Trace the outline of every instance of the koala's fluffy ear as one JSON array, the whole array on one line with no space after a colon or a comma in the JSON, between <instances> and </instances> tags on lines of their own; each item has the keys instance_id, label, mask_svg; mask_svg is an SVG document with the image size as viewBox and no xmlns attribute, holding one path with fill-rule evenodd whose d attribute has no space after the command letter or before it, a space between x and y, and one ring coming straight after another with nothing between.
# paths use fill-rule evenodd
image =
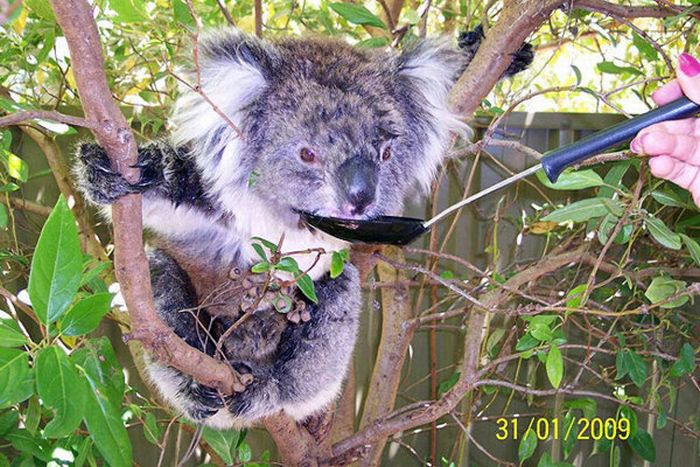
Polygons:
<instances>
[{"instance_id":1,"label":"koala's fluffy ear","mask_svg":"<svg viewBox=\"0 0 700 467\"><path fill-rule=\"evenodd\" d=\"M240 32L231 27L226 30L214 31L203 35L198 42L197 61L187 75L188 85L181 84L181 93L176 103L172 119L174 126L173 136L175 145L194 144L210 153L215 153L223 149L232 137L238 137L237 133L219 112L223 112L230 121L239 126L243 109L258 96L265 87L271 74L276 53L273 46L258 39ZM194 67L199 66L200 87L207 99L191 88L197 85L197 73Z\"/></svg>"},{"instance_id":2,"label":"koala's fluffy ear","mask_svg":"<svg viewBox=\"0 0 700 467\"><path fill-rule=\"evenodd\" d=\"M397 71L399 81L406 89L405 95L412 100L410 107L416 109L417 120L422 122L425 135L423 156L419 162L417 175L420 185L428 189L437 169L445 157L450 141L451 131L470 136L470 130L460 117L449 110L448 103L449 92L467 63L469 58L452 46L450 39L440 39L422 40L406 47L398 58Z\"/></svg>"}]
</instances>

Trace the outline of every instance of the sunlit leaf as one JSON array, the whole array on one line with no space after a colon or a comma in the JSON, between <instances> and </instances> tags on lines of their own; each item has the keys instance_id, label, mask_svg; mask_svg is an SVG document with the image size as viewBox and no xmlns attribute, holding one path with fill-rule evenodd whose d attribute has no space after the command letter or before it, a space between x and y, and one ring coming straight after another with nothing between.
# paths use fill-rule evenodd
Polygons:
<instances>
[{"instance_id":1,"label":"sunlit leaf","mask_svg":"<svg viewBox=\"0 0 700 467\"><path fill-rule=\"evenodd\" d=\"M560 386L564 371L563 360L562 354L557 346L552 345L548 353L545 366L547 375L550 382L554 388L558 388Z\"/></svg>"},{"instance_id":2,"label":"sunlit leaf","mask_svg":"<svg viewBox=\"0 0 700 467\"><path fill-rule=\"evenodd\" d=\"M85 395L83 391L77 390L81 385L78 374L72 363L68 358L64 351L55 346L51 346L42 350L37 357L35 364L35 375L38 393L45 405L54 410L55 416L46 426L44 430L45 436L55 438L65 437L74 431L80 423L84 409Z\"/></svg>"},{"instance_id":3,"label":"sunlit leaf","mask_svg":"<svg viewBox=\"0 0 700 467\"><path fill-rule=\"evenodd\" d=\"M82 267L82 258L75 219L64 199L60 197L54 209L42 229L32 261L30 273L28 290L32 305L41 321L47 325L52 323L62 315L68 307L76 294L80 283Z\"/></svg>"},{"instance_id":4,"label":"sunlit leaf","mask_svg":"<svg viewBox=\"0 0 700 467\"><path fill-rule=\"evenodd\" d=\"M662 302L684 291L686 287L686 283L684 281L676 280L666 277L655 277L645 292L645 296L654 304ZM669 309L678 307L688 302L689 298L687 295L682 295L666 303L662 304L661 308Z\"/></svg>"},{"instance_id":5,"label":"sunlit leaf","mask_svg":"<svg viewBox=\"0 0 700 467\"><path fill-rule=\"evenodd\" d=\"M382 20L371 12L364 6L350 3L333 3L329 5L329 7L348 21L354 24L371 26L386 29L386 27Z\"/></svg>"}]
</instances>

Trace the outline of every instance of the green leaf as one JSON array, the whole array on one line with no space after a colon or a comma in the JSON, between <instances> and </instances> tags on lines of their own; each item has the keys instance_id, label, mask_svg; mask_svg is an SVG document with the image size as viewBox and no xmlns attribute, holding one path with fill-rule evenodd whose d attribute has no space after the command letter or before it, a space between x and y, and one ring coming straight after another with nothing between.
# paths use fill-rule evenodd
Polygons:
<instances>
[{"instance_id":1,"label":"green leaf","mask_svg":"<svg viewBox=\"0 0 700 467\"><path fill-rule=\"evenodd\" d=\"M528 332L521 337L516 344L515 350L519 352L529 350L535 347L540 344L540 340L535 338Z\"/></svg>"},{"instance_id":2,"label":"green leaf","mask_svg":"<svg viewBox=\"0 0 700 467\"><path fill-rule=\"evenodd\" d=\"M653 439L648 432L642 429L638 429L636 435L628 439L628 443L630 446L641 458L650 462L655 462L656 458L656 452Z\"/></svg>"},{"instance_id":3,"label":"green leaf","mask_svg":"<svg viewBox=\"0 0 700 467\"><path fill-rule=\"evenodd\" d=\"M19 419L19 414L16 410L11 410L0 415L0 437L4 437L5 434L17 427Z\"/></svg>"},{"instance_id":4,"label":"green leaf","mask_svg":"<svg viewBox=\"0 0 700 467\"><path fill-rule=\"evenodd\" d=\"M83 417L93 442L108 464L113 467L130 467L132 463L132 447L118 409L112 403L103 390L103 385L89 372L81 368L86 387L82 386L78 389L85 391L85 408Z\"/></svg>"},{"instance_id":5,"label":"green leaf","mask_svg":"<svg viewBox=\"0 0 700 467\"><path fill-rule=\"evenodd\" d=\"M260 242L273 253L277 253L277 244L274 243L270 241L260 237L252 237L252 240L255 240Z\"/></svg>"},{"instance_id":6,"label":"green leaf","mask_svg":"<svg viewBox=\"0 0 700 467\"><path fill-rule=\"evenodd\" d=\"M681 293L686 287L686 283L683 281L676 280L665 277L655 277L645 292L645 296L649 299L651 303L655 304L663 301L674 295ZM690 299L687 295L683 295L662 305L661 308L670 309L682 306Z\"/></svg>"},{"instance_id":7,"label":"green leaf","mask_svg":"<svg viewBox=\"0 0 700 467\"><path fill-rule=\"evenodd\" d=\"M575 75L576 79L576 86L578 86L581 84L582 80L582 75L580 70L577 66L573 65L571 65L571 67Z\"/></svg>"},{"instance_id":8,"label":"green leaf","mask_svg":"<svg viewBox=\"0 0 700 467\"><path fill-rule=\"evenodd\" d=\"M654 61L658 59L658 52L649 41L633 31L632 33L633 39L633 43L642 56L646 57L649 61Z\"/></svg>"},{"instance_id":9,"label":"green leaf","mask_svg":"<svg viewBox=\"0 0 700 467\"><path fill-rule=\"evenodd\" d=\"M151 411L144 414L143 421L143 428L144 436L146 440L153 444L158 444L160 440L161 433L156 418Z\"/></svg>"},{"instance_id":10,"label":"green leaf","mask_svg":"<svg viewBox=\"0 0 700 467\"><path fill-rule=\"evenodd\" d=\"M520 442L518 448L518 457L521 463L531 457L534 453L538 443L534 430L530 429L525 433Z\"/></svg>"},{"instance_id":11,"label":"green leaf","mask_svg":"<svg viewBox=\"0 0 700 467\"><path fill-rule=\"evenodd\" d=\"M366 25L386 29L386 27L382 20L371 12L364 6L350 3L333 3L328 5L331 9L351 23L361 25Z\"/></svg>"},{"instance_id":12,"label":"green leaf","mask_svg":"<svg viewBox=\"0 0 700 467\"><path fill-rule=\"evenodd\" d=\"M573 467L573 464L565 462L554 462L551 457L551 453L546 452L542 454L536 467Z\"/></svg>"},{"instance_id":13,"label":"green leaf","mask_svg":"<svg viewBox=\"0 0 700 467\"><path fill-rule=\"evenodd\" d=\"M45 462L49 462L52 458L49 443L44 439L33 436L27 429L19 428L7 434L6 437L17 451L29 454ZM33 462L29 464L20 464L21 467L36 466Z\"/></svg>"},{"instance_id":14,"label":"green leaf","mask_svg":"<svg viewBox=\"0 0 700 467\"><path fill-rule=\"evenodd\" d=\"M16 347L24 345L29 341L21 331L17 322L11 319L0 318L0 347Z\"/></svg>"},{"instance_id":15,"label":"green leaf","mask_svg":"<svg viewBox=\"0 0 700 467\"><path fill-rule=\"evenodd\" d=\"M57 320L66 310L75 296L80 283L82 267L82 258L75 220L62 195L42 229L32 261L28 290L31 302L40 320L47 325Z\"/></svg>"},{"instance_id":16,"label":"green leaf","mask_svg":"<svg viewBox=\"0 0 700 467\"><path fill-rule=\"evenodd\" d=\"M49 0L24 0L23 4L33 13L38 17L42 19L51 21L55 21L55 17L52 9L49 3Z\"/></svg>"},{"instance_id":17,"label":"green leaf","mask_svg":"<svg viewBox=\"0 0 700 467\"><path fill-rule=\"evenodd\" d=\"M673 377L680 377L692 373L695 368L695 355L693 347L687 342L682 346L679 357L670 368L670 375Z\"/></svg>"},{"instance_id":18,"label":"green leaf","mask_svg":"<svg viewBox=\"0 0 700 467\"><path fill-rule=\"evenodd\" d=\"M99 324L104 315L109 312L113 294L109 293L99 293L83 299L77 303L65 314L60 323L60 328L63 335L68 336L76 336L86 334L94 330Z\"/></svg>"},{"instance_id":19,"label":"green leaf","mask_svg":"<svg viewBox=\"0 0 700 467\"><path fill-rule=\"evenodd\" d=\"M616 381L628 374L636 386L641 387L646 379L646 364L642 358L635 352L628 349L624 349L619 351L616 357Z\"/></svg>"},{"instance_id":20,"label":"green leaf","mask_svg":"<svg viewBox=\"0 0 700 467\"><path fill-rule=\"evenodd\" d=\"M0 348L0 408L2 408L19 403L27 399L33 394L34 384L32 373L29 366L28 353L23 350Z\"/></svg>"},{"instance_id":21,"label":"green leaf","mask_svg":"<svg viewBox=\"0 0 700 467\"><path fill-rule=\"evenodd\" d=\"M114 19L118 22L139 22L149 20L145 12L142 8L142 0L110 0L110 8L118 14Z\"/></svg>"},{"instance_id":22,"label":"green leaf","mask_svg":"<svg viewBox=\"0 0 700 467\"><path fill-rule=\"evenodd\" d=\"M597 410L597 404L595 400L590 398L579 398L577 399L569 400L564 403L564 407L567 409L577 409L582 411L583 415L587 418L591 419L596 416Z\"/></svg>"},{"instance_id":23,"label":"green leaf","mask_svg":"<svg viewBox=\"0 0 700 467\"><path fill-rule=\"evenodd\" d=\"M335 251L332 254L330 269L330 276L333 280L338 277L342 274L344 267L345 262L342 255L339 252Z\"/></svg>"},{"instance_id":24,"label":"green leaf","mask_svg":"<svg viewBox=\"0 0 700 467\"><path fill-rule=\"evenodd\" d=\"M460 372L454 372L448 379L443 381L439 383L438 388L438 395L441 396L447 392L459 381L460 377Z\"/></svg>"},{"instance_id":25,"label":"green leaf","mask_svg":"<svg viewBox=\"0 0 700 467\"><path fill-rule=\"evenodd\" d=\"M590 198L575 202L554 211L543 218L542 221L549 222L557 222L557 223L570 221L577 222L582 222L592 218L601 217L611 212L611 207L616 210L623 208L618 201L601 198Z\"/></svg>"},{"instance_id":26,"label":"green leaf","mask_svg":"<svg viewBox=\"0 0 700 467\"><path fill-rule=\"evenodd\" d=\"M28 178L29 174L28 167L26 163L20 158L14 154L9 152L5 153L6 158L4 162L7 168L8 174L12 177L21 182L26 182Z\"/></svg>"},{"instance_id":27,"label":"green leaf","mask_svg":"<svg viewBox=\"0 0 700 467\"><path fill-rule=\"evenodd\" d=\"M297 274L301 272L300 268L297 261L291 257L284 257L275 265L275 269L283 271Z\"/></svg>"},{"instance_id":28,"label":"green leaf","mask_svg":"<svg viewBox=\"0 0 700 467\"><path fill-rule=\"evenodd\" d=\"M8 220L8 216L7 211L4 204L0 204L0 229L6 229Z\"/></svg>"},{"instance_id":29,"label":"green leaf","mask_svg":"<svg viewBox=\"0 0 700 467\"><path fill-rule=\"evenodd\" d=\"M388 46L390 42L387 38L383 37L374 37L372 38L366 39L355 44L356 47L369 49L374 48L378 48Z\"/></svg>"},{"instance_id":30,"label":"green leaf","mask_svg":"<svg viewBox=\"0 0 700 467\"><path fill-rule=\"evenodd\" d=\"M566 308L578 308L581 306L581 302L584 293L587 288L587 284L580 284L569 291L567 295Z\"/></svg>"},{"instance_id":31,"label":"green leaf","mask_svg":"<svg viewBox=\"0 0 700 467\"><path fill-rule=\"evenodd\" d=\"M531 322L528 328L530 334L535 338L541 341L548 341L552 339L553 335L552 331L549 326L545 323L541 322L533 323Z\"/></svg>"},{"instance_id":32,"label":"green leaf","mask_svg":"<svg viewBox=\"0 0 700 467\"><path fill-rule=\"evenodd\" d=\"M670 190L654 190L651 194L652 198L661 204L666 206L677 207L687 207L687 203L676 193Z\"/></svg>"},{"instance_id":33,"label":"green leaf","mask_svg":"<svg viewBox=\"0 0 700 467\"><path fill-rule=\"evenodd\" d=\"M604 61L597 64L597 68L601 73L618 74L625 74L642 75L643 73L639 70L635 68L627 66L619 66L609 61Z\"/></svg>"},{"instance_id":34,"label":"green leaf","mask_svg":"<svg viewBox=\"0 0 700 467\"><path fill-rule=\"evenodd\" d=\"M552 183L547 177L542 170L536 172L536 175L539 181L545 186L551 189L558 190L577 190L601 186L604 184L603 179L594 171L590 169L576 171L568 170L561 174L556 183Z\"/></svg>"},{"instance_id":35,"label":"green leaf","mask_svg":"<svg viewBox=\"0 0 700 467\"><path fill-rule=\"evenodd\" d=\"M631 160L628 159L614 163L607 173L604 179L605 186L602 186L599 191L599 196L601 197L612 198L616 192L614 188L621 188L622 179L632 164Z\"/></svg>"},{"instance_id":36,"label":"green leaf","mask_svg":"<svg viewBox=\"0 0 700 467\"><path fill-rule=\"evenodd\" d=\"M238 456L239 460L243 463L248 463L252 458L252 450L248 442L241 442L238 447Z\"/></svg>"},{"instance_id":37,"label":"green leaf","mask_svg":"<svg viewBox=\"0 0 700 467\"><path fill-rule=\"evenodd\" d=\"M52 438L61 438L70 434L79 426L84 409L85 399L85 393L80 390L81 382L75 368L63 350L55 346L51 346L42 350L38 355L35 362L35 374L37 391L44 405L54 410L55 418L48 423L44 430L44 436Z\"/></svg>"},{"instance_id":38,"label":"green leaf","mask_svg":"<svg viewBox=\"0 0 700 467\"><path fill-rule=\"evenodd\" d=\"M83 346L71 354L71 358L76 366L80 367L81 371L87 373L100 388L100 392L107 397L115 410L119 410L121 406L126 387L124 376L123 369L117 359L109 339L105 337L94 339L89 339L85 341Z\"/></svg>"},{"instance_id":39,"label":"green leaf","mask_svg":"<svg viewBox=\"0 0 700 467\"><path fill-rule=\"evenodd\" d=\"M271 264L266 261L263 261L256 264L251 267L251 272L258 274L269 271L271 268Z\"/></svg>"},{"instance_id":40,"label":"green leaf","mask_svg":"<svg viewBox=\"0 0 700 467\"><path fill-rule=\"evenodd\" d=\"M652 216L650 216L645 219L645 225L651 235L657 242L666 247L672 249L677 250L681 248L681 239L679 235L673 232L666 226L664 222L657 218Z\"/></svg>"},{"instance_id":41,"label":"green leaf","mask_svg":"<svg viewBox=\"0 0 700 467\"><path fill-rule=\"evenodd\" d=\"M267 261L267 257L261 244L254 243L253 242L252 247L258 255L263 261Z\"/></svg>"},{"instance_id":42,"label":"green leaf","mask_svg":"<svg viewBox=\"0 0 700 467\"><path fill-rule=\"evenodd\" d=\"M218 430L207 427L203 427L202 436L206 443L218 454L227 466L235 463L235 452L240 436L240 432L236 430Z\"/></svg>"},{"instance_id":43,"label":"green leaf","mask_svg":"<svg viewBox=\"0 0 700 467\"><path fill-rule=\"evenodd\" d=\"M700 245L693 239L684 234L679 234L686 248L690 254L696 265L700 266Z\"/></svg>"},{"instance_id":44,"label":"green leaf","mask_svg":"<svg viewBox=\"0 0 700 467\"><path fill-rule=\"evenodd\" d=\"M314 284L310 277L306 273L296 279L296 285L305 296L314 303L318 303L318 299L316 295Z\"/></svg>"},{"instance_id":45,"label":"green leaf","mask_svg":"<svg viewBox=\"0 0 700 467\"><path fill-rule=\"evenodd\" d=\"M627 406L621 406L619 412L620 417L628 420L630 429L629 431L630 437L635 436L637 429L638 425L637 416L636 412L631 408Z\"/></svg>"},{"instance_id":46,"label":"green leaf","mask_svg":"<svg viewBox=\"0 0 700 467\"><path fill-rule=\"evenodd\" d=\"M557 346L552 345L548 353L545 365L548 378L554 388L559 388L564 372L563 359L560 351Z\"/></svg>"},{"instance_id":47,"label":"green leaf","mask_svg":"<svg viewBox=\"0 0 700 467\"><path fill-rule=\"evenodd\" d=\"M173 15L177 22L185 26L192 27L196 26L195 20L192 16L188 7L183 0L173 0Z\"/></svg>"}]
</instances>

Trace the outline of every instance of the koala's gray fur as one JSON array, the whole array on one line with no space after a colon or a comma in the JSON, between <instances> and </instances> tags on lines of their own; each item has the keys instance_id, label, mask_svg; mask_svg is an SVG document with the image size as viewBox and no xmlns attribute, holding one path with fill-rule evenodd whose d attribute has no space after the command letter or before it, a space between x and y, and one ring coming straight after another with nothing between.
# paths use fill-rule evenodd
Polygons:
<instances>
[{"instance_id":1,"label":"koala's gray fur","mask_svg":"<svg viewBox=\"0 0 700 467\"><path fill-rule=\"evenodd\" d=\"M328 276L330 254L314 264L314 255L294 256L315 282L318 304L307 303L308 321L291 323L264 302L234 329L217 352L215 343L241 315L238 294L219 292L237 290L228 277L232 269L246 270L257 261L252 237L262 237L276 244L284 235L284 252L321 248L330 253L348 245L300 224L298 211L360 218L400 213L405 196L416 187L427 187L443 158L453 132L468 132L467 126L447 109L447 94L481 40L480 33L468 39L468 52L462 53L443 40L420 41L402 51L357 49L336 40L315 38L262 41L231 29L208 34L198 43L202 92L238 127L234 130L201 95L186 87L176 103L171 140L149 144L139 149L140 183L131 185L111 170L103 149L87 143L80 147L75 171L84 194L95 203L108 204L127 193L143 193L144 225L155 234L156 249L149 254L155 302L163 320L192 346L226 359L238 372L252 374L254 380L243 393L225 397L168 367L149 363L153 382L173 404L193 420L217 427L243 425L282 409L299 421L328 405L337 396L353 351L360 308L360 286L356 269L348 264L340 277L333 280ZM314 160L301 159L311 151Z\"/></svg>"}]
</instances>

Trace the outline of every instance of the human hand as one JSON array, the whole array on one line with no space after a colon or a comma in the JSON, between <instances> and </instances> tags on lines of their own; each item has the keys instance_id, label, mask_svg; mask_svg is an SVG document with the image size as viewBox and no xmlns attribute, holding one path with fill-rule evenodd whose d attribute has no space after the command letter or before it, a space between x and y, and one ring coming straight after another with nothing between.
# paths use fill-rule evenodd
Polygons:
<instances>
[{"instance_id":1,"label":"human hand","mask_svg":"<svg viewBox=\"0 0 700 467\"><path fill-rule=\"evenodd\" d=\"M689 118L684 120L668 121L652 125L640 131L630 145L630 149L636 154L645 154L650 156L649 164L652 174L657 177L666 179L690 191L696 204L700 207L700 118ZM652 99L659 105L664 105L684 95L700 104L700 62L690 55L682 53L678 61L677 78L660 88L652 94Z\"/></svg>"}]
</instances>

